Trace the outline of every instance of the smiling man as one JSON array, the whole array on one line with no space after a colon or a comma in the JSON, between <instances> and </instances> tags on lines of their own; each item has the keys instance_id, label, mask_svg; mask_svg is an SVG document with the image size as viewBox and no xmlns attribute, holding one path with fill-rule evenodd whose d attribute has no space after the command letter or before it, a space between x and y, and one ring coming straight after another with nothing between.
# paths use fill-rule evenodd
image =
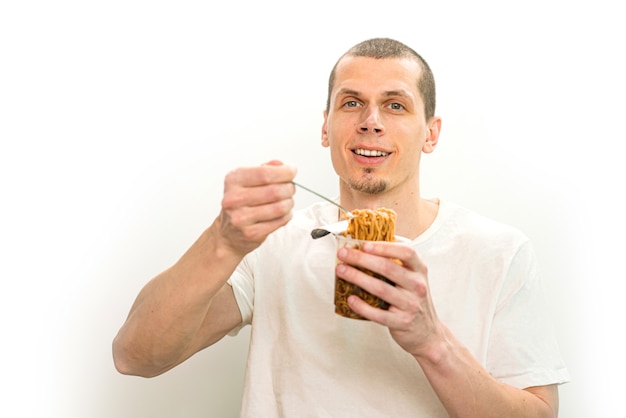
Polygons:
<instances>
[{"instance_id":1,"label":"smiling man","mask_svg":"<svg viewBox=\"0 0 626 418\"><path fill-rule=\"evenodd\" d=\"M153 377L172 368L197 352L249 324L252 328L241 416L248 417L499 417L556 417L558 413L558 385L569 379L550 327L531 245L523 233L440 199L424 199L420 193L420 158L436 148L442 121L435 113L435 84L429 65L409 47L392 39L371 39L353 47L339 59L331 73L322 133L322 146L328 147L340 184L340 204L350 209L392 208L397 214L396 233L410 239L410 244L378 243L363 246L362 251L336 249L332 237L310 240L309 230L339 220L337 208L329 203L319 203L292 213L295 169L274 161L261 166L238 168L226 176L221 212L177 263L150 281L139 294L113 344L114 362L121 373ZM374 308L355 296L348 300L351 309L369 321L349 319L333 314L334 274L389 302L389 310ZM357 266L391 279L393 286L360 271Z\"/></svg>"},{"instance_id":2,"label":"smiling man","mask_svg":"<svg viewBox=\"0 0 626 418\"><path fill-rule=\"evenodd\" d=\"M419 196L419 168L422 153L430 153L436 147L442 120L434 115L434 82L430 70L422 60L408 55L406 51L398 59L375 59L377 51L365 51L363 56L349 55L340 60L333 70L332 82L322 133L322 145L330 147L332 163L340 179L340 192L342 204L354 208L365 207L369 208L384 207L407 211L410 215L403 218L411 222L399 222L397 231L401 235L412 238L416 237L431 224L437 212L437 203L421 199L407 199L407 196ZM424 97L418 87L419 79L426 78L428 97ZM385 45L380 45L380 53L384 53Z\"/></svg>"}]
</instances>

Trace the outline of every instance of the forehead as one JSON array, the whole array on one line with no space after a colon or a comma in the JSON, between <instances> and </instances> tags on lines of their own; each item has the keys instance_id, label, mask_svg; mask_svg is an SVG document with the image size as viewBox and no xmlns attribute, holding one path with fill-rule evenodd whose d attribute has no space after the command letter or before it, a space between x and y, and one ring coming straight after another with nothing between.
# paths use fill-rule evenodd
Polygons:
<instances>
[{"instance_id":1,"label":"forehead","mask_svg":"<svg viewBox=\"0 0 626 418\"><path fill-rule=\"evenodd\" d=\"M336 69L332 95L335 96L337 92L349 90L359 92L363 94L384 94L390 91L402 91L418 100L420 96L418 89L418 81L421 75L421 68L415 60L404 58L393 58L377 59L369 57L362 57L346 56L340 60Z\"/></svg>"}]
</instances>

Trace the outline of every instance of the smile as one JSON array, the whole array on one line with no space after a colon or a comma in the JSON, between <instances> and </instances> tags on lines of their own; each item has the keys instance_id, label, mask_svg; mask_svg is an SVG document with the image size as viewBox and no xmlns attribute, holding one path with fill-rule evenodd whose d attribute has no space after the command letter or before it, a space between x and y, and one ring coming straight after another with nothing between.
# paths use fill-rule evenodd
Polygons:
<instances>
[{"instance_id":1,"label":"smile","mask_svg":"<svg viewBox=\"0 0 626 418\"><path fill-rule=\"evenodd\" d=\"M352 151L358 155L370 157L382 157L387 156L390 154L387 152L376 150L356 149Z\"/></svg>"}]
</instances>

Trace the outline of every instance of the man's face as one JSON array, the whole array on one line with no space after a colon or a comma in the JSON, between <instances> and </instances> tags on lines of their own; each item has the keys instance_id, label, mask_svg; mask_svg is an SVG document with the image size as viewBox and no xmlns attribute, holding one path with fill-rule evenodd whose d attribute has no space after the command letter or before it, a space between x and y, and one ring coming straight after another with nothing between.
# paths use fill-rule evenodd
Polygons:
<instances>
[{"instance_id":1,"label":"man's face","mask_svg":"<svg viewBox=\"0 0 626 418\"><path fill-rule=\"evenodd\" d=\"M425 118L423 101L418 90L417 85L421 70L417 62L407 59L380 59L347 56L337 65L335 82L331 95L329 112L325 113L322 134L322 146L330 147L332 163L338 175L351 189L370 194L377 194L411 182L417 181L421 152L431 152L436 142L438 131L433 136L430 129L437 118L432 119L429 127Z\"/></svg>"}]
</instances>

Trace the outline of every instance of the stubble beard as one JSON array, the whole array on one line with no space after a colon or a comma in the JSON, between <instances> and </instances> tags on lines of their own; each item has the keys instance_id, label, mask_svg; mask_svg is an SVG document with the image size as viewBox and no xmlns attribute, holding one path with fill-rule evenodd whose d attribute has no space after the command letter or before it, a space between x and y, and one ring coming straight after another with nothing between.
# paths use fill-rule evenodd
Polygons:
<instances>
[{"instance_id":1,"label":"stubble beard","mask_svg":"<svg viewBox=\"0 0 626 418\"><path fill-rule=\"evenodd\" d=\"M356 180L350 180L349 185L351 189L360 192L367 194L374 195L382 193L387 190L388 184L384 180L375 178L375 176L371 175L376 170L367 168L369 169L364 169L364 175L360 178Z\"/></svg>"}]
</instances>

